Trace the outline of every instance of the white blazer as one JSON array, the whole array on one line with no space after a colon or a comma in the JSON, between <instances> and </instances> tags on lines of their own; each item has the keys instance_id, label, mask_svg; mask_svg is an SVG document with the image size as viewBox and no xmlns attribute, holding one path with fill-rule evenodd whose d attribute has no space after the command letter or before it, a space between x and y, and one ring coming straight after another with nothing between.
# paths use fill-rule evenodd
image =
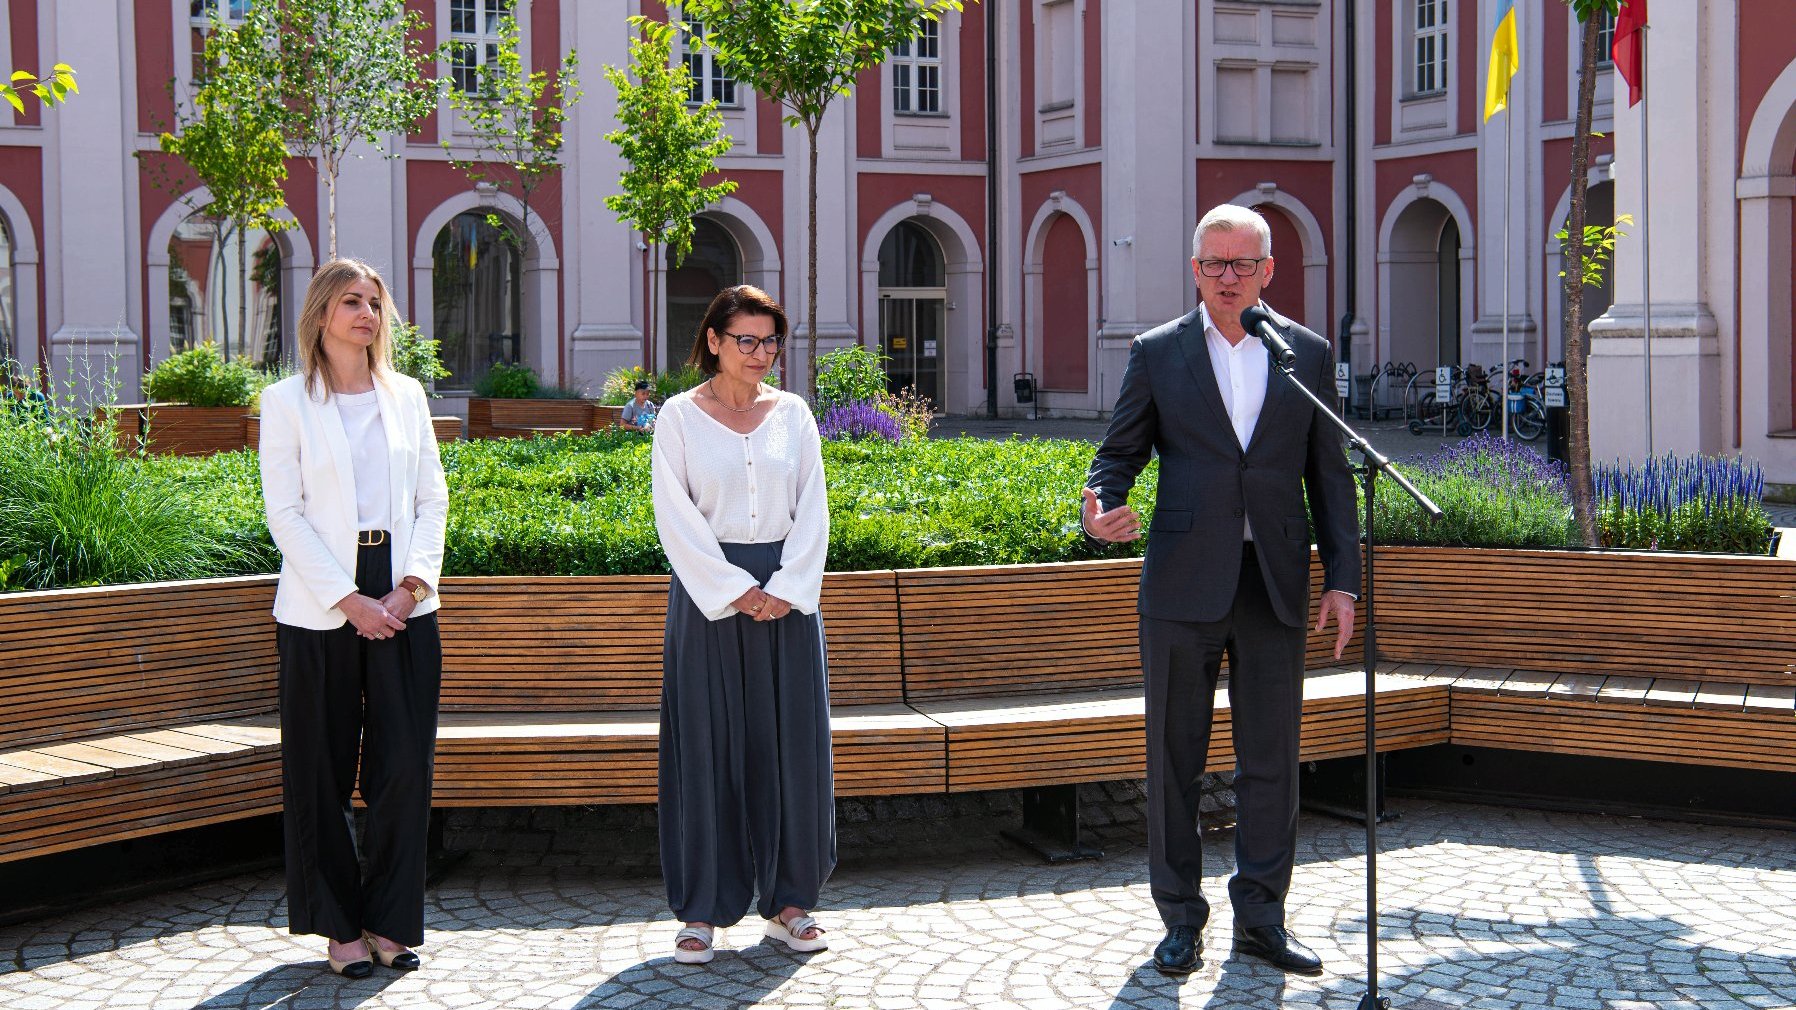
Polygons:
<instances>
[{"instance_id":1,"label":"white blazer","mask_svg":"<svg viewBox=\"0 0 1796 1010\"><path fill-rule=\"evenodd\" d=\"M334 604L357 590L354 578L358 539L357 495L349 445L334 396L319 402L308 395L303 374L267 386L260 397L260 467L268 525L283 560L272 614L280 624L325 631L344 625L348 617ZM391 514L387 524L395 583L409 575L424 581L434 592L412 611L415 616L437 611L448 502L446 485L424 390L416 380L394 372L376 375L375 390L388 449Z\"/></svg>"}]
</instances>

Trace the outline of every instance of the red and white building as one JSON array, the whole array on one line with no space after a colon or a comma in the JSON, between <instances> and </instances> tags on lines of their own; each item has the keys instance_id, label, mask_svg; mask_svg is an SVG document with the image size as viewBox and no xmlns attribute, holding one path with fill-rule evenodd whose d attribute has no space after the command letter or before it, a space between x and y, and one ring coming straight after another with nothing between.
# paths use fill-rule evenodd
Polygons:
<instances>
[{"instance_id":1,"label":"red and white building","mask_svg":"<svg viewBox=\"0 0 1796 1010\"><path fill-rule=\"evenodd\" d=\"M824 348L863 341L950 412L982 412L987 397L986 335L996 333L999 411L1015 412L1012 373L1033 373L1044 411L1098 415L1113 402L1132 335L1194 307L1189 236L1203 209L1227 200L1261 207L1272 226L1277 269L1268 300L1331 337L1351 303L1354 370L1388 360L1433 364L1498 361L1506 322L1515 358L1560 359L1559 229L1567 213L1578 26L1561 0L1517 0L1523 67L1511 86L1512 124L1481 117L1494 0L1357 0L1356 79L1348 81L1343 0L985 0L869 73L831 113L820 138L818 332ZM739 190L703 214L694 253L679 270L651 261L601 201L616 188L614 96L598 68L627 62L628 14L665 14L654 0L516 0L529 62L549 70L568 48L579 50L587 96L571 117L563 176L545 186L532 207L530 259L517 263L483 221L489 210L518 222L515 199L471 186L440 145L462 136L447 103L417 131L347 164L339 192L339 249L382 268L404 313L441 339L461 389L497 358L518 358L562 384L594 383L621 364L663 365L682 356L698 313L721 284L759 283L800 314L805 303L805 140L773 104L721 77L703 51L689 55L705 95L719 97L736 147L720 164ZM9 352L29 364L119 361L123 380L228 320L237 354L285 354L308 273L324 254L323 188L310 164L294 161L287 189L295 230L249 239L258 281L238 292L234 249L219 259L194 216L206 194L166 181L155 142L189 76L208 0L0 0L0 45L16 69L72 63L83 92L55 110L0 111L0 327ZM1796 286L1796 11L1784 0L1654 4L1648 70L1653 148L1650 214L1656 448L1745 452L1766 462L1772 480L1795 483L1796 379L1791 293ZM1637 226L1621 244L1607 290L1591 291L1593 435L1602 456L1642 451L1641 245ZM1591 184L1592 221L1641 215L1639 109L1624 108L1606 68L1598 84ZM425 42L466 41L479 59L498 0L407 0L433 26ZM1357 97L1356 200L1348 207L1344 98ZM645 335L648 272L661 271L667 324ZM237 302L249 297L252 338L236 332ZM987 33L995 34L995 74L987 75ZM987 270L997 277L997 302L987 309Z\"/></svg>"}]
</instances>

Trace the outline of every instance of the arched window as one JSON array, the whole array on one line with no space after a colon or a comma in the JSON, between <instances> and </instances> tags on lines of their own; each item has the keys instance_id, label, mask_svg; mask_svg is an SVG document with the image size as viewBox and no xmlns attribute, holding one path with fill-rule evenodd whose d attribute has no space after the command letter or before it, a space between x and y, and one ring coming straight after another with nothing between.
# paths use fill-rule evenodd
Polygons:
<instances>
[{"instance_id":1,"label":"arched window","mask_svg":"<svg viewBox=\"0 0 1796 1010\"><path fill-rule=\"evenodd\" d=\"M742 258L733 237L718 222L703 217L696 219L692 249L677 268L670 249L667 254L666 332L667 336L667 355L662 369L676 368L686 360L697 337L697 330L711 301L719 291L742 282Z\"/></svg>"},{"instance_id":2,"label":"arched window","mask_svg":"<svg viewBox=\"0 0 1796 1010\"><path fill-rule=\"evenodd\" d=\"M439 231L433 243L433 323L429 335L441 341L440 356L451 377L436 384L439 389L469 389L496 362L520 363L522 348L522 305L521 301L522 259L503 234L488 221L486 212L460 213Z\"/></svg>"},{"instance_id":3,"label":"arched window","mask_svg":"<svg viewBox=\"0 0 1796 1010\"><path fill-rule=\"evenodd\" d=\"M216 343L229 360L241 359L257 365L272 365L282 361L283 348L279 293L283 255L275 238L259 228L243 232L227 227L202 209L186 217L169 238L169 353L179 353L207 340Z\"/></svg>"},{"instance_id":4,"label":"arched window","mask_svg":"<svg viewBox=\"0 0 1796 1010\"><path fill-rule=\"evenodd\" d=\"M19 359L17 324L17 302L14 278L14 244L10 226L0 218L0 363Z\"/></svg>"}]
</instances>

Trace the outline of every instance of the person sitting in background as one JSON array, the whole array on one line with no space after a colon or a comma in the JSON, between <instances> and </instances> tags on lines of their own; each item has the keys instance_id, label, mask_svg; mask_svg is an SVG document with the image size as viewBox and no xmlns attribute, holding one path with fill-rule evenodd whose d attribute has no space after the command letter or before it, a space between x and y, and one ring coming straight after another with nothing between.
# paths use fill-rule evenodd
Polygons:
<instances>
[{"instance_id":1,"label":"person sitting in background","mask_svg":"<svg viewBox=\"0 0 1796 1010\"><path fill-rule=\"evenodd\" d=\"M647 433L651 431L656 409L650 398L651 384L648 380L637 380L634 385L634 398L623 407L620 424L624 430Z\"/></svg>"}]
</instances>

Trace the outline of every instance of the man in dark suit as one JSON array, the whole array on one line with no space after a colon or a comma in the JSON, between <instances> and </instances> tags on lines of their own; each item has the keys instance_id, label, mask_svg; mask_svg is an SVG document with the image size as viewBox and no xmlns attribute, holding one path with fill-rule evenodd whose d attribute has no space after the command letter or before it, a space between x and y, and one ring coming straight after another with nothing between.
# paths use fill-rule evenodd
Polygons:
<instances>
[{"instance_id":1,"label":"man in dark suit","mask_svg":"<svg viewBox=\"0 0 1796 1010\"><path fill-rule=\"evenodd\" d=\"M1360 577L1355 490L1340 435L1271 365L1269 353L1239 322L1274 274L1266 221L1247 208L1224 204L1206 214L1195 230L1192 267L1202 302L1197 310L1135 339L1109 429L1089 471L1081 519L1088 536L1111 543L1139 538L1139 519L1125 503L1133 483L1154 452L1160 455L1159 484L1139 593L1140 639L1146 694L1150 885L1168 934L1153 953L1159 971L1186 974L1200 965L1206 918L1197 816L1221 659L1227 654L1236 770L1236 873L1229 883L1237 950L1298 974L1320 974L1321 961L1283 927L1296 843L1297 773L1309 592L1308 499L1326 575L1316 629L1337 621L1336 657L1350 638ZM1333 356L1328 340L1274 313L1296 357L1295 375L1320 396L1332 396Z\"/></svg>"}]
</instances>

